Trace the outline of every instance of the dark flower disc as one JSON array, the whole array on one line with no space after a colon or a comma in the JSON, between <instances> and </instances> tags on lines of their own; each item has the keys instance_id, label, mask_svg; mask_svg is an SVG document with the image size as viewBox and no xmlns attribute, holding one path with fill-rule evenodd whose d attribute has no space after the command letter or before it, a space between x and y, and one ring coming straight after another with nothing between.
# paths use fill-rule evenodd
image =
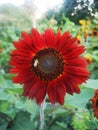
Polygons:
<instances>
[{"instance_id":1,"label":"dark flower disc","mask_svg":"<svg viewBox=\"0 0 98 130\"><path fill-rule=\"evenodd\" d=\"M38 52L37 52L32 61L32 68L34 72L40 79L45 80L47 81L52 80L56 78L61 75L64 70L64 62L63 58L59 53L59 52L51 48L47 48L43 50L41 50Z\"/></svg>"}]
</instances>

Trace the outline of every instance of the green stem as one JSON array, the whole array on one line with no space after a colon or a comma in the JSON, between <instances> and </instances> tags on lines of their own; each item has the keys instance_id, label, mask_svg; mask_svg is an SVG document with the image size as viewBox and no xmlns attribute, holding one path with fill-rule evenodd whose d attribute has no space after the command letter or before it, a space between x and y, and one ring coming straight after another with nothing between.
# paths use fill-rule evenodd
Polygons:
<instances>
[{"instance_id":1,"label":"green stem","mask_svg":"<svg viewBox=\"0 0 98 130\"><path fill-rule=\"evenodd\" d=\"M41 102L40 111L40 123L39 130L44 130L44 100L42 104Z\"/></svg>"}]
</instances>

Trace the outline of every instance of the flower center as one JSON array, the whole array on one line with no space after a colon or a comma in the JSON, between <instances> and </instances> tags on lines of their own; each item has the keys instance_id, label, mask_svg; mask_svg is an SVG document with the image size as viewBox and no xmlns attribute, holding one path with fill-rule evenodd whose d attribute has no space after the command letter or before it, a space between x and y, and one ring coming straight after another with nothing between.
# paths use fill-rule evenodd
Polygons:
<instances>
[{"instance_id":1,"label":"flower center","mask_svg":"<svg viewBox=\"0 0 98 130\"><path fill-rule=\"evenodd\" d=\"M41 78L40 79L48 81L51 80L55 79L62 74L62 73L64 69L64 60L62 56L59 52L54 49L50 48L46 48L46 49L41 50L38 52L36 54L32 60L32 68L37 77Z\"/></svg>"},{"instance_id":2,"label":"flower center","mask_svg":"<svg viewBox=\"0 0 98 130\"><path fill-rule=\"evenodd\" d=\"M98 98L96 101L96 107L98 107Z\"/></svg>"}]
</instances>

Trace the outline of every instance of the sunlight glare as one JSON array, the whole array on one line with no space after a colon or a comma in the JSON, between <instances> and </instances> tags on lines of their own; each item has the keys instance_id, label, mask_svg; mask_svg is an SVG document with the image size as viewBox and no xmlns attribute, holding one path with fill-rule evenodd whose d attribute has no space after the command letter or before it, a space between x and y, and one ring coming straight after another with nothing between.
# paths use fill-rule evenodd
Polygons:
<instances>
[{"instance_id":1,"label":"sunlight glare","mask_svg":"<svg viewBox=\"0 0 98 130\"><path fill-rule=\"evenodd\" d=\"M36 11L36 18L40 18L47 10L52 8L56 6L57 6L58 9L61 5L63 1L64 0L32 0L32 2L33 2L36 9L35 13ZM1 4L5 4L9 3L13 4L17 6L19 6L23 5L25 0L0 0L0 6Z\"/></svg>"}]
</instances>

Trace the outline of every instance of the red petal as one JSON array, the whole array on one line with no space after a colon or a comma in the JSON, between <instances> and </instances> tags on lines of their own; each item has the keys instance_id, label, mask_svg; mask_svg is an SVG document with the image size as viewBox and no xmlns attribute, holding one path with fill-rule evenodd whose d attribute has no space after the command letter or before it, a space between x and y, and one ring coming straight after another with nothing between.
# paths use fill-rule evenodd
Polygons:
<instances>
[{"instance_id":1,"label":"red petal","mask_svg":"<svg viewBox=\"0 0 98 130\"><path fill-rule=\"evenodd\" d=\"M60 28L55 36L55 48L58 50L59 45L60 41L61 34L60 30Z\"/></svg>"},{"instance_id":2,"label":"red petal","mask_svg":"<svg viewBox=\"0 0 98 130\"><path fill-rule=\"evenodd\" d=\"M11 68L9 72L13 74L15 74L19 73L20 69L14 68L12 68L12 70Z\"/></svg>"},{"instance_id":3,"label":"red petal","mask_svg":"<svg viewBox=\"0 0 98 130\"><path fill-rule=\"evenodd\" d=\"M19 73L17 76L13 77L13 79L12 79L14 83L21 83L22 84L26 82L31 80L32 81L34 77L35 79L35 77L32 72L25 70L24 70L20 72Z\"/></svg>"},{"instance_id":4,"label":"red petal","mask_svg":"<svg viewBox=\"0 0 98 130\"><path fill-rule=\"evenodd\" d=\"M79 58L71 59L66 60L66 65L71 66L75 66L78 67L76 66L84 68L87 66L87 63L85 59L78 57Z\"/></svg>"},{"instance_id":5,"label":"red petal","mask_svg":"<svg viewBox=\"0 0 98 130\"><path fill-rule=\"evenodd\" d=\"M56 90L57 94L57 100L62 106L64 103L64 97L66 93L66 89L64 84L61 82L62 83L57 83L56 87L57 85L56 89L58 90Z\"/></svg>"},{"instance_id":6,"label":"red petal","mask_svg":"<svg viewBox=\"0 0 98 130\"><path fill-rule=\"evenodd\" d=\"M88 79L88 76L82 76L69 74L67 72L66 76L67 74L68 79L70 79L77 84L80 84L84 82Z\"/></svg>"},{"instance_id":7,"label":"red petal","mask_svg":"<svg viewBox=\"0 0 98 130\"><path fill-rule=\"evenodd\" d=\"M59 50L63 53L65 53L70 50L75 48L79 45L77 43L76 45L77 39L75 38L71 38L73 39L69 38L67 39L66 40L66 41L62 43L61 39L60 42L60 44L61 46Z\"/></svg>"},{"instance_id":8,"label":"red petal","mask_svg":"<svg viewBox=\"0 0 98 130\"><path fill-rule=\"evenodd\" d=\"M24 60L20 60L13 58L11 58L10 65L15 66L19 69L20 68L21 69L28 68L26 69L31 69L31 62L29 61L26 62L26 60L22 61ZM12 60L15 59L14 61Z\"/></svg>"},{"instance_id":9,"label":"red petal","mask_svg":"<svg viewBox=\"0 0 98 130\"><path fill-rule=\"evenodd\" d=\"M42 83L40 87L40 89L37 94L36 99L37 103L40 104L42 103L46 95L47 84L46 83Z\"/></svg>"},{"instance_id":10,"label":"red petal","mask_svg":"<svg viewBox=\"0 0 98 130\"><path fill-rule=\"evenodd\" d=\"M84 46L81 46L77 47L73 49L73 48L69 50L71 51L68 51L64 54L63 55L68 59L76 58L77 57L85 51L85 50Z\"/></svg>"},{"instance_id":11,"label":"red petal","mask_svg":"<svg viewBox=\"0 0 98 130\"><path fill-rule=\"evenodd\" d=\"M66 87L66 91L70 94L73 94L73 92L80 93L80 89L78 88L77 84L67 77L66 76L66 80L64 82Z\"/></svg>"},{"instance_id":12,"label":"red petal","mask_svg":"<svg viewBox=\"0 0 98 130\"><path fill-rule=\"evenodd\" d=\"M77 66L78 67L74 66L66 66L66 72L70 74L73 74L74 77L74 75L87 76L88 77L90 73L84 68L79 67Z\"/></svg>"},{"instance_id":13,"label":"red petal","mask_svg":"<svg viewBox=\"0 0 98 130\"><path fill-rule=\"evenodd\" d=\"M33 28L31 31L31 36L33 44L38 50L44 48L44 44L42 43L41 36L37 30Z\"/></svg>"},{"instance_id":14,"label":"red petal","mask_svg":"<svg viewBox=\"0 0 98 130\"><path fill-rule=\"evenodd\" d=\"M56 89L55 84L53 83L49 83L48 85L48 89L47 90L50 101L52 104L55 104L57 100Z\"/></svg>"},{"instance_id":15,"label":"red petal","mask_svg":"<svg viewBox=\"0 0 98 130\"><path fill-rule=\"evenodd\" d=\"M31 41L30 44L28 40L28 42L24 40L26 40L26 38L22 39L24 38L20 39L19 40L18 42L14 42L14 44L15 48L21 51L22 52L26 53L29 52L27 53L31 52L29 51L36 52L36 49L32 43Z\"/></svg>"},{"instance_id":16,"label":"red petal","mask_svg":"<svg viewBox=\"0 0 98 130\"><path fill-rule=\"evenodd\" d=\"M27 43L27 44L29 47L31 43L32 45L32 40L30 36L30 35L25 32L22 32L21 34L23 38L25 43Z\"/></svg>"},{"instance_id":17,"label":"red petal","mask_svg":"<svg viewBox=\"0 0 98 130\"><path fill-rule=\"evenodd\" d=\"M56 104L54 103L59 102L61 105L64 104L64 97L66 93L66 89L63 83L59 81L55 81L53 82L48 84L48 95L51 103Z\"/></svg>"},{"instance_id":18,"label":"red petal","mask_svg":"<svg viewBox=\"0 0 98 130\"><path fill-rule=\"evenodd\" d=\"M24 96L28 96L29 97L30 90L33 85L35 81L35 79L34 79L30 81L28 81L26 82L23 87L24 87L23 90L24 88L23 95Z\"/></svg>"},{"instance_id":19,"label":"red petal","mask_svg":"<svg viewBox=\"0 0 98 130\"><path fill-rule=\"evenodd\" d=\"M64 48L67 44L67 43L71 38L71 36L69 32L68 31L64 33L60 38L59 44L58 44L57 48L58 50L62 50L62 48Z\"/></svg>"},{"instance_id":20,"label":"red petal","mask_svg":"<svg viewBox=\"0 0 98 130\"><path fill-rule=\"evenodd\" d=\"M41 85L41 80L35 80L35 81L31 87L31 89L29 91L29 95L28 95L30 99L34 99L32 98L37 97L37 95L40 89L42 84Z\"/></svg>"},{"instance_id":21,"label":"red petal","mask_svg":"<svg viewBox=\"0 0 98 130\"><path fill-rule=\"evenodd\" d=\"M51 48L55 47L55 39L54 32L50 29L48 28L45 32L43 36L45 39L46 48L47 47L51 47Z\"/></svg>"},{"instance_id":22,"label":"red petal","mask_svg":"<svg viewBox=\"0 0 98 130\"><path fill-rule=\"evenodd\" d=\"M25 52L17 50L13 50L11 53L11 56L19 56L23 58L23 57L28 59L29 57L30 59L30 51L28 52L29 51Z\"/></svg>"}]
</instances>

